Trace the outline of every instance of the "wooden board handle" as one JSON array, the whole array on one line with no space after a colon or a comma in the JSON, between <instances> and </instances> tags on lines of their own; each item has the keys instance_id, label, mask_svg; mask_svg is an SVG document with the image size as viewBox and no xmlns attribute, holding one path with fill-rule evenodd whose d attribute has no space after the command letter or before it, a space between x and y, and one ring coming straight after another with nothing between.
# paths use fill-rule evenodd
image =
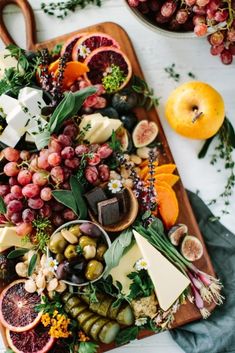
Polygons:
<instances>
[{"instance_id":1,"label":"wooden board handle","mask_svg":"<svg viewBox=\"0 0 235 353\"><path fill-rule=\"evenodd\" d=\"M8 30L5 25L3 18L3 11L6 6L10 4L14 4L18 6L21 10L23 14L25 20L26 28L26 46L28 50L30 50L34 49L36 41L35 34L35 20L33 11L30 5L27 0L0 0L0 36L5 45L14 44L16 43L9 33Z\"/></svg>"}]
</instances>

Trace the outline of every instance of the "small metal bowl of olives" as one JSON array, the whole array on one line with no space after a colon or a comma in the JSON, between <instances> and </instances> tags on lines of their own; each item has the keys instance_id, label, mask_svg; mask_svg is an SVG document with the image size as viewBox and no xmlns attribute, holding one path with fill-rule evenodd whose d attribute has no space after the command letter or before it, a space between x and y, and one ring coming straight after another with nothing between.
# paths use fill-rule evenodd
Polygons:
<instances>
[{"instance_id":1,"label":"small metal bowl of olives","mask_svg":"<svg viewBox=\"0 0 235 353\"><path fill-rule=\"evenodd\" d=\"M56 272L57 278L72 286L85 286L102 278L105 270L105 266L104 255L106 251L111 245L109 237L102 227L90 221L84 220L76 220L64 224L57 229L52 235L48 247L48 256L51 256L57 260L58 264Z\"/></svg>"}]
</instances>

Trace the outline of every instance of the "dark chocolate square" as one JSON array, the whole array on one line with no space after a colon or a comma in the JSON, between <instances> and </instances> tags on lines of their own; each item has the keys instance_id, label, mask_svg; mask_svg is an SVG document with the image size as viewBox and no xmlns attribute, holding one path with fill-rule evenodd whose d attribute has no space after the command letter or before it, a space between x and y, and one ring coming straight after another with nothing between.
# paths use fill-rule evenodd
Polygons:
<instances>
[{"instance_id":1,"label":"dark chocolate square","mask_svg":"<svg viewBox=\"0 0 235 353\"><path fill-rule=\"evenodd\" d=\"M86 198L88 205L94 214L97 215L98 213L98 211L97 204L102 201L107 200L107 197L103 189L99 187L96 187L91 190L92 191L87 192L84 196Z\"/></svg>"},{"instance_id":2,"label":"dark chocolate square","mask_svg":"<svg viewBox=\"0 0 235 353\"><path fill-rule=\"evenodd\" d=\"M99 223L105 226L106 225L111 225L117 223L120 219L119 203L117 197L112 198L98 203L98 219Z\"/></svg>"},{"instance_id":3,"label":"dark chocolate square","mask_svg":"<svg viewBox=\"0 0 235 353\"><path fill-rule=\"evenodd\" d=\"M122 190L122 191L116 194L116 196L119 202L119 208L121 213L124 214L127 212L128 212L129 206L129 202L128 191L125 189Z\"/></svg>"}]
</instances>

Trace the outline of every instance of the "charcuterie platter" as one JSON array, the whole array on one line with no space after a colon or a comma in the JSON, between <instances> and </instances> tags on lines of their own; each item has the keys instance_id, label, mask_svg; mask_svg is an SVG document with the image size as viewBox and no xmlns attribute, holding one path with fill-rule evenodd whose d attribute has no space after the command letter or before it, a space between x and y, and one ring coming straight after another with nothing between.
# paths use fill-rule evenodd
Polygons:
<instances>
[{"instance_id":1,"label":"charcuterie platter","mask_svg":"<svg viewBox=\"0 0 235 353\"><path fill-rule=\"evenodd\" d=\"M0 257L1 282L0 313L1 331L6 344L15 352L87 352L106 351L137 338L141 338L209 316L214 307L221 302L219 282L216 278L201 234L195 219L154 106L156 99L145 81L132 45L125 31L115 23L102 23L41 43L35 44L31 33L29 45L31 52L22 51L11 45L2 60L8 73L9 68L25 79L25 72L32 76L26 84L12 87L1 93L0 100L2 129L0 134L1 150L1 173L0 188L1 202ZM4 28L4 39L7 45L12 41Z\"/></svg>"}]
</instances>

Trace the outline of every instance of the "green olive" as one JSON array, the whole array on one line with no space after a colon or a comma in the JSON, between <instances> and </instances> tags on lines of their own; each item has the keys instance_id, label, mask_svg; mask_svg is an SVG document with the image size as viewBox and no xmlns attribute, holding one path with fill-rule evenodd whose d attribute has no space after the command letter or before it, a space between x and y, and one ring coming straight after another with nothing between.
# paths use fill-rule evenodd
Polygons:
<instances>
[{"instance_id":1,"label":"green olive","mask_svg":"<svg viewBox=\"0 0 235 353\"><path fill-rule=\"evenodd\" d=\"M64 256L69 260L71 260L77 257L78 255L77 251L76 250L76 245L73 245L71 244L67 246L64 252Z\"/></svg>"},{"instance_id":2,"label":"green olive","mask_svg":"<svg viewBox=\"0 0 235 353\"><path fill-rule=\"evenodd\" d=\"M86 268L85 275L86 278L90 281L97 279L102 273L104 268L102 263L96 260L90 260Z\"/></svg>"},{"instance_id":3,"label":"green olive","mask_svg":"<svg viewBox=\"0 0 235 353\"><path fill-rule=\"evenodd\" d=\"M96 257L99 261L103 261L103 257L108 248L106 244L99 244L97 248Z\"/></svg>"},{"instance_id":4,"label":"green olive","mask_svg":"<svg viewBox=\"0 0 235 353\"><path fill-rule=\"evenodd\" d=\"M87 236L82 236L81 238L80 236L79 242L79 246L80 244L81 248L83 248L88 245L92 245L96 247L96 240Z\"/></svg>"},{"instance_id":5,"label":"green olive","mask_svg":"<svg viewBox=\"0 0 235 353\"><path fill-rule=\"evenodd\" d=\"M63 253L64 250L68 243L67 242L60 232L58 232L51 236L49 244L49 247L50 251L56 254Z\"/></svg>"},{"instance_id":6,"label":"green olive","mask_svg":"<svg viewBox=\"0 0 235 353\"><path fill-rule=\"evenodd\" d=\"M57 263L61 263L65 258L63 254L60 253L56 255L56 260L59 262Z\"/></svg>"},{"instance_id":7,"label":"green olive","mask_svg":"<svg viewBox=\"0 0 235 353\"><path fill-rule=\"evenodd\" d=\"M82 233L81 233L79 225L74 225L73 227L72 225L69 229L70 232L74 235L78 237L80 237Z\"/></svg>"}]
</instances>

